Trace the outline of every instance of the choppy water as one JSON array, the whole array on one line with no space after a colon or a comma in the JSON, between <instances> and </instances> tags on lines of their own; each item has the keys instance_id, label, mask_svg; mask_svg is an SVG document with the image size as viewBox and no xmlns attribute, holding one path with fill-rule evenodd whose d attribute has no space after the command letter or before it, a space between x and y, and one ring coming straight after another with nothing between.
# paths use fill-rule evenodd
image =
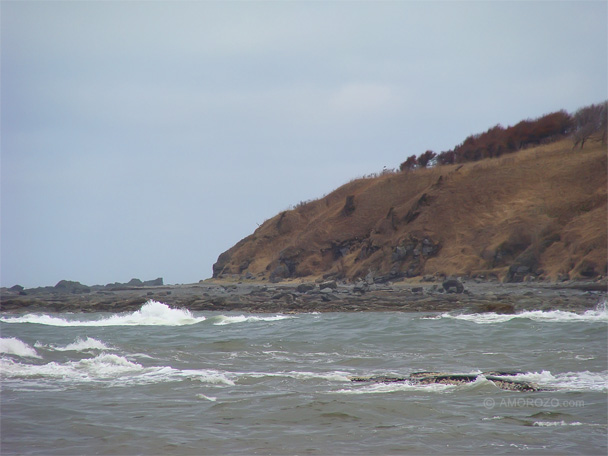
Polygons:
<instances>
[{"instance_id":1,"label":"choppy water","mask_svg":"<svg viewBox=\"0 0 608 456\"><path fill-rule=\"evenodd\" d=\"M190 312L170 309L162 303L148 302L140 311L123 314L71 314L4 316L0 318L1 418L1 454L396 454L607 454L608 311L603 303L596 310L578 314L567 312L528 312L518 315L439 313L349 313L278 315L243 315L239 313ZM468 386L350 383L349 375L405 375L417 371L477 372L498 369L524 371L522 378L553 389L545 392L511 392L501 390L483 378Z\"/></svg>"}]
</instances>

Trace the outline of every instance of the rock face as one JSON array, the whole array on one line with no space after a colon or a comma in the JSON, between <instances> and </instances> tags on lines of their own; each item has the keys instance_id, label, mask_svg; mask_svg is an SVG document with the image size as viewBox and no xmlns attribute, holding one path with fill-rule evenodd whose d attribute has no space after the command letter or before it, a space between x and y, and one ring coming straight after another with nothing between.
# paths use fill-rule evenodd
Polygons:
<instances>
[{"instance_id":1,"label":"rock face","mask_svg":"<svg viewBox=\"0 0 608 456\"><path fill-rule=\"evenodd\" d=\"M269 219L252 234L221 255L213 266L213 278L250 275L275 282L302 277L346 280L356 282L371 273L379 284L408 278L425 276L440 280L450 277L493 277L505 282L525 282L566 277L575 280L599 279L608 275L607 192L607 153L600 143L588 146L582 151L573 154L569 140L528 149L503 157L456 165L448 165L402 173L386 173L376 177L353 180L321 199L305 203Z\"/></svg>"}]
</instances>

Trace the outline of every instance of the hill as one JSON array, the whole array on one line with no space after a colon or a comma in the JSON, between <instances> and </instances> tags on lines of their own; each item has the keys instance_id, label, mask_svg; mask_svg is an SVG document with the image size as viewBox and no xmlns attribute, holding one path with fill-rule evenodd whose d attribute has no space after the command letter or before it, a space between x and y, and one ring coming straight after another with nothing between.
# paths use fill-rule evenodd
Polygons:
<instances>
[{"instance_id":1,"label":"hill","mask_svg":"<svg viewBox=\"0 0 608 456\"><path fill-rule=\"evenodd\" d=\"M253 233L219 256L213 267L213 278L237 277L274 281L292 278L335 278L353 280L371 275L377 282L427 276L463 276L498 279L504 281L586 279L607 275L607 156L605 144L599 139L587 142L584 149L573 149L571 139L562 139L495 158L383 174L377 177L356 179L344 185L325 197L283 212L266 221Z\"/></svg>"}]
</instances>

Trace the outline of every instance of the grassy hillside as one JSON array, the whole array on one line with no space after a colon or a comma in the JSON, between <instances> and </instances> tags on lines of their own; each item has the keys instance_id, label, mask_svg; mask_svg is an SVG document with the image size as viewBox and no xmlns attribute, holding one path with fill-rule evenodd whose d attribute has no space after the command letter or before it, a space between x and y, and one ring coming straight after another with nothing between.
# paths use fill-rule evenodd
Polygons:
<instances>
[{"instance_id":1,"label":"grassy hillside","mask_svg":"<svg viewBox=\"0 0 608 456\"><path fill-rule=\"evenodd\" d=\"M270 279L329 276L347 279L363 278L370 272L378 279L395 280L403 277L442 276L495 276L501 280L516 281L535 279L592 278L607 275L607 148L599 141L589 141L583 149L573 150L571 140L566 139L497 158L382 175L378 177L352 181L323 198L279 214L262 225L252 234L221 255L213 267L214 277L229 277L233 275Z\"/></svg>"}]
</instances>

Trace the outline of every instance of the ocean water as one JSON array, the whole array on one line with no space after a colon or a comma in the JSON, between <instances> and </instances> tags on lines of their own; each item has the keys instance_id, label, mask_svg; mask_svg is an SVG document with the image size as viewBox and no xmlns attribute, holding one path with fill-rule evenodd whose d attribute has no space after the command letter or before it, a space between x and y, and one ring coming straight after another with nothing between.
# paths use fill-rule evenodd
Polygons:
<instances>
[{"instance_id":1,"label":"ocean water","mask_svg":"<svg viewBox=\"0 0 608 456\"><path fill-rule=\"evenodd\" d=\"M374 454L607 454L608 342L608 313L603 302L596 309L578 314L560 311L523 313L518 315L384 312L276 315L185 311L174 309L150 300L139 311L121 314L35 314L0 316L1 454L38 455L274 454L305 455ZM525 372L518 377L549 389L541 392L504 392L483 377L468 385L367 384L350 382L349 376L382 375L405 376L415 371L477 372L501 369Z\"/></svg>"}]
</instances>

